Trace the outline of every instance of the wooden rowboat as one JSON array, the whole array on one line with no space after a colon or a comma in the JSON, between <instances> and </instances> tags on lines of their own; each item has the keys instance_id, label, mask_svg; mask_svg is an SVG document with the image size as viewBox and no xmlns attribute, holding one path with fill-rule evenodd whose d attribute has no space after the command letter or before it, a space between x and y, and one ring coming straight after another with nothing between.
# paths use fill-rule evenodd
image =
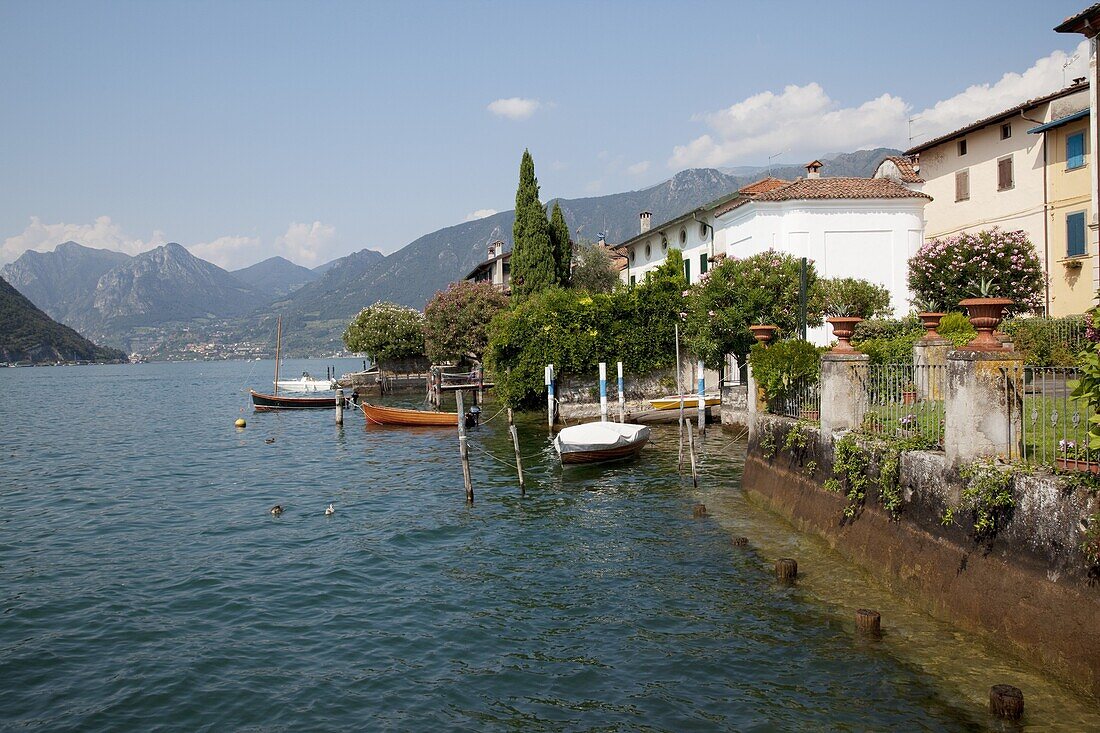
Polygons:
<instances>
[{"instance_id":1,"label":"wooden rowboat","mask_svg":"<svg viewBox=\"0 0 1100 733\"><path fill-rule=\"evenodd\" d=\"M564 428L556 435L554 443L562 464L598 463L628 459L638 455L650 437L650 428L643 425L608 422L594 422Z\"/></svg>"},{"instance_id":2,"label":"wooden rowboat","mask_svg":"<svg viewBox=\"0 0 1100 733\"><path fill-rule=\"evenodd\" d=\"M649 400L651 407L656 410L667 410L678 409L682 400L685 409L697 408L698 404L698 394L686 394L678 396L674 395ZM719 395L709 394L704 394L704 402L707 407L718 405L722 402Z\"/></svg>"},{"instance_id":3,"label":"wooden rowboat","mask_svg":"<svg viewBox=\"0 0 1100 733\"><path fill-rule=\"evenodd\" d=\"M419 410L378 406L363 402L359 405L368 423L379 425L421 426L448 427L457 427L458 413L420 411Z\"/></svg>"},{"instance_id":4,"label":"wooden rowboat","mask_svg":"<svg viewBox=\"0 0 1100 733\"><path fill-rule=\"evenodd\" d=\"M255 411L297 410L306 409L335 409L337 398L333 395L322 397L295 397L283 395L269 395L250 390L251 396Z\"/></svg>"}]
</instances>

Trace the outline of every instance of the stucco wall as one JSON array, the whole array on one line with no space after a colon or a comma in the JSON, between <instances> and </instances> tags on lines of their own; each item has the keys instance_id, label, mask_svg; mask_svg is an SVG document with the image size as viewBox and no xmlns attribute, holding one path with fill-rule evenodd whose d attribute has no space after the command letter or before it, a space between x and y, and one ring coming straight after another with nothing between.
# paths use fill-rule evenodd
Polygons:
<instances>
[{"instance_id":1,"label":"stucco wall","mask_svg":"<svg viewBox=\"0 0 1100 733\"><path fill-rule=\"evenodd\" d=\"M686 221L652 229L648 236L628 247L628 260L627 267L620 271L622 282L629 284L632 275L637 283L641 283L645 278L646 273L656 268L666 260L668 249L677 248L681 250L684 259L690 262L690 283L697 283L701 273L700 264L701 255L709 255L711 233L709 227L704 234L700 223L692 219ZM710 216L700 216L700 220L713 223ZM662 245L662 235L667 238L667 246ZM685 241L681 244L681 232Z\"/></svg>"},{"instance_id":2,"label":"stucco wall","mask_svg":"<svg viewBox=\"0 0 1100 733\"><path fill-rule=\"evenodd\" d=\"M1046 140L1048 206L1047 229L1049 238L1050 314L1056 316L1084 313L1095 303L1092 274L1097 265L1097 245L1093 233L1086 228L1087 255L1070 259L1067 254L1067 214L1085 211L1087 223L1092 221L1091 182L1095 174L1091 146L1088 140L1089 120L1085 118L1045 132ZM1071 170L1067 169L1066 144L1067 136L1084 132L1086 165Z\"/></svg>"}]
</instances>

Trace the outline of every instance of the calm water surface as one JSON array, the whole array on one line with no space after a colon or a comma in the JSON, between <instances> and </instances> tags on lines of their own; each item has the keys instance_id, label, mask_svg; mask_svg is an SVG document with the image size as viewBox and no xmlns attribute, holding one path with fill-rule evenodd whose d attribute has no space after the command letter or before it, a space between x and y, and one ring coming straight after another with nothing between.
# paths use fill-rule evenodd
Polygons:
<instances>
[{"instance_id":1,"label":"calm water surface","mask_svg":"<svg viewBox=\"0 0 1100 733\"><path fill-rule=\"evenodd\" d=\"M271 364L230 362L0 370L0 728L99 731L171 729L354 730L990 730L981 702L992 670L1014 672L1016 663L913 611L807 538L746 501L738 486L744 445L718 429L707 436L703 488L694 490L677 476L675 429L660 428L640 461L612 468L561 470L552 460L541 415L520 422L530 489L519 497L502 416L471 434L476 505L465 507L454 431L369 429L355 412L337 429L331 412L252 415L241 390L270 384ZM1031 730L1088 730L1099 724L1092 705L1045 681L1040 671L1027 672ZM879 644L855 640L845 604L870 596L896 628ZM777 586L768 567L775 554L797 548L807 579L794 588ZM284 373L323 372L326 362L287 362ZM753 537L755 549L730 546L730 530ZM692 504L705 499L714 516L692 521ZM266 513L276 503L287 509L279 519ZM243 409L248 429L231 427ZM358 362L335 362L342 372Z\"/></svg>"}]
</instances>

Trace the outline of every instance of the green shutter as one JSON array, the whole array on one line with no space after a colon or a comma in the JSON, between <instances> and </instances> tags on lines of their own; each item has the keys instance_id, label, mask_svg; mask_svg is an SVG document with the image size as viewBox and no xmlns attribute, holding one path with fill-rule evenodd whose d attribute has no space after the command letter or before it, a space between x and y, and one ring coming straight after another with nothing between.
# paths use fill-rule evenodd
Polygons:
<instances>
[{"instance_id":1,"label":"green shutter","mask_svg":"<svg viewBox=\"0 0 1100 733\"><path fill-rule=\"evenodd\" d=\"M708 257L706 253L702 253L700 256L700 274L705 274L708 270Z\"/></svg>"},{"instance_id":2,"label":"green shutter","mask_svg":"<svg viewBox=\"0 0 1100 733\"><path fill-rule=\"evenodd\" d=\"M1067 231L1067 257L1082 256L1086 254L1085 212L1077 212L1066 215Z\"/></svg>"},{"instance_id":3,"label":"green shutter","mask_svg":"<svg viewBox=\"0 0 1100 733\"><path fill-rule=\"evenodd\" d=\"M684 275L689 285L691 283L690 264L690 260L686 258L683 260L684 268Z\"/></svg>"},{"instance_id":4,"label":"green shutter","mask_svg":"<svg viewBox=\"0 0 1100 733\"><path fill-rule=\"evenodd\" d=\"M1066 140L1067 169L1080 168L1085 165L1084 146L1084 132L1069 135Z\"/></svg>"}]
</instances>

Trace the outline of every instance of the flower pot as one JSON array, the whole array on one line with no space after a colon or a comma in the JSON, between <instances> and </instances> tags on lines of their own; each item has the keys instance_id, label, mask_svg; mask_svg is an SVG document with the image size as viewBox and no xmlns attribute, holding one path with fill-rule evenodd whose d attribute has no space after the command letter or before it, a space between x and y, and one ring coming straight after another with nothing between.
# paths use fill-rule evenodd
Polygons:
<instances>
[{"instance_id":1,"label":"flower pot","mask_svg":"<svg viewBox=\"0 0 1100 733\"><path fill-rule=\"evenodd\" d=\"M902 397L903 405L907 406L915 404L917 399L917 394L915 390L913 391L902 391Z\"/></svg>"},{"instance_id":2,"label":"flower pot","mask_svg":"<svg viewBox=\"0 0 1100 733\"><path fill-rule=\"evenodd\" d=\"M804 420L811 421L818 421L820 418L819 410L811 409L801 409L800 412L800 418Z\"/></svg>"},{"instance_id":3,"label":"flower pot","mask_svg":"<svg viewBox=\"0 0 1100 733\"><path fill-rule=\"evenodd\" d=\"M917 314L921 320L927 334L921 339L925 341L938 340L942 338L937 331L940 321L945 314L940 312L921 312Z\"/></svg>"},{"instance_id":4,"label":"flower pot","mask_svg":"<svg viewBox=\"0 0 1100 733\"><path fill-rule=\"evenodd\" d=\"M756 325L748 327L755 339L766 346L778 330L778 326L770 325Z\"/></svg>"},{"instance_id":5,"label":"flower pot","mask_svg":"<svg viewBox=\"0 0 1100 733\"><path fill-rule=\"evenodd\" d=\"M1014 304L1013 300L1005 298L971 298L960 301L960 305L967 309L969 320L979 334L963 348L970 350L985 351L1002 351L1002 342L993 334L997 327L1002 321L1005 308Z\"/></svg>"},{"instance_id":6,"label":"flower pot","mask_svg":"<svg viewBox=\"0 0 1100 733\"><path fill-rule=\"evenodd\" d=\"M1068 458L1055 458L1055 467L1060 470L1084 472L1095 474L1100 474L1100 463L1093 461Z\"/></svg>"},{"instance_id":7,"label":"flower pot","mask_svg":"<svg viewBox=\"0 0 1100 733\"><path fill-rule=\"evenodd\" d=\"M833 333L838 340L838 344L832 348L830 353L847 354L860 353L851 346L849 342L854 332L855 326L864 319L857 317L834 317L826 320L833 326Z\"/></svg>"}]
</instances>

